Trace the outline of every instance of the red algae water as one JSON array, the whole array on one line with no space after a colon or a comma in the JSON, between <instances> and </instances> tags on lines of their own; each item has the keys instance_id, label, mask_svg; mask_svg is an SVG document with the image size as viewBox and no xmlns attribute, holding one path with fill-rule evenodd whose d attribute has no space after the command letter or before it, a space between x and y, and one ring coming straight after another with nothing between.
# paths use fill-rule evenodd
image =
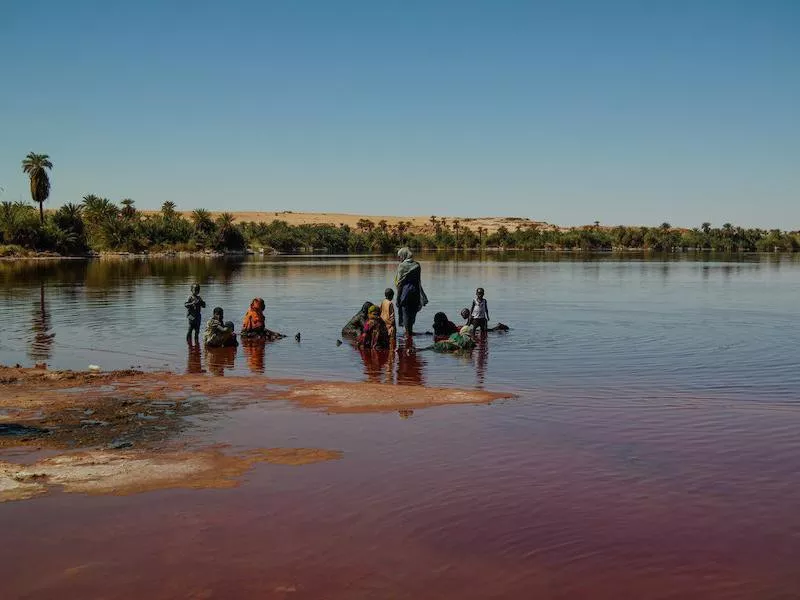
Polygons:
<instances>
[{"instance_id":1,"label":"red algae water","mask_svg":"<svg viewBox=\"0 0 800 600\"><path fill-rule=\"evenodd\" d=\"M446 406L400 413L332 414L279 401L242 405L220 415L192 415L182 435L236 452L256 448L309 447L341 451L341 459L298 466L258 463L231 489L165 490L125 496L54 493L29 500L0 504L0 588L3 598L614 598L770 599L800 597L800 439L798 320L799 264L791 258L651 260L612 257L554 260L517 256L453 261L423 256L423 282L432 304L419 316L425 325L439 309L454 319L478 285L486 288L492 317L513 327L507 335L492 335L469 357L434 355L375 357L335 343L341 327L366 298L376 301L391 279L392 263L382 258L94 263L0 267L10 271L2 281L0 312L11 331L0 340L0 363L46 361L55 368L167 367L230 377L245 374L515 391L516 397L486 405ZM223 357L185 348L182 297L196 279L209 306L223 305L232 319L257 295L266 298L268 325L289 334L303 332L299 345L291 337L254 353L242 347ZM1 460L25 462L28 450L0 451Z\"/></svg>"}]
</instances>

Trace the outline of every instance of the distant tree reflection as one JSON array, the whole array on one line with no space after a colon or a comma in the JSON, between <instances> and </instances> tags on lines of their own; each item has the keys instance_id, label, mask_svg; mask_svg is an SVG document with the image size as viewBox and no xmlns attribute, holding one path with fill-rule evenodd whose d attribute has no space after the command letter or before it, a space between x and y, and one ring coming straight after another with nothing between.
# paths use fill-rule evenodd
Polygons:
<instances>
[{"instance_id":1,"label":"distant tree reflection","mask_svg":"<svg viewBox=\"0 0 800 600\"><path fill-rule=\"evenodd\" d=\"M52 355L52 347L56 333L51 332L51 316L45 298L45 286L43 280L40 284L40 292L38 302L34 303L34 308L32 312L32 319L31 330L33 334L29 350L29 356L32 360L37 362L48 361Z\"/></svg>"}]
</instances>

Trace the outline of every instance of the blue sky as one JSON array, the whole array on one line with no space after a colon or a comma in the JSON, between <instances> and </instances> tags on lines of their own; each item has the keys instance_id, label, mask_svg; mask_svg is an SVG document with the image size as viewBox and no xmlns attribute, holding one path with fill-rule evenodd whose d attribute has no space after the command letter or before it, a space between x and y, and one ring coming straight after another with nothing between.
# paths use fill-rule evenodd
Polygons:
<instances>
[{"instance_id":1,"label":"blue sky","mask_svg":"<svg viewBox=\"0 0 800 600\"><path fill-rule=\"evenodd\" d=\"M521 215L563 224L603 223L699 225L703 221L800 229L800 1L550 2L462 1L104 2L42 0L36 3L7 2L0 23L0 200L29 197L19 161L31 150L52 155L53 207L91 193L117 200L131 196L140 208L153 208L170 199L183 209L300 210L413 215Z\"/></svg>"}]
</instances>

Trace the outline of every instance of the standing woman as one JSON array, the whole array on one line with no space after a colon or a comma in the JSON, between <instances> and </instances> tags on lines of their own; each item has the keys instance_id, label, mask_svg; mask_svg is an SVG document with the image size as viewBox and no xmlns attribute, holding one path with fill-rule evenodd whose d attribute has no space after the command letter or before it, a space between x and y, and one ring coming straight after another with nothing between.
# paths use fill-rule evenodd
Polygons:
<instances>
[{"instance_id":1,"label":"standing woman","mask_svg":"<svg viewBox=\"0 0 800 600\"><path fill-rule=\"evenodd\" d=\"M403 247L398 252L399 263L395 280L397 291L397 304L399 315L399 326L405 328L406 343L412 343L413 329L417 313L429 302L421 284L421 265L413 259L411 250L407 247Z\"/></svg>"}]
</instances>

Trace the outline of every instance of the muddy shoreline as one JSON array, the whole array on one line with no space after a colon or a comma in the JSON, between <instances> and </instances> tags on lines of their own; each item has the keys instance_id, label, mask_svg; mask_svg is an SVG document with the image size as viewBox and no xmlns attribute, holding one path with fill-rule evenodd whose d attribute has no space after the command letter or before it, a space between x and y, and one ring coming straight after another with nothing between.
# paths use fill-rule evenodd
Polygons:
<instances>
[{"instance_id":1,"label":"muddy shoreline","mask_svg":"<svg viewBox=\"0 0 800 600\"><path fill-rule=\"evenodd\" d=\"M320 382L247 376L230 378L130 370L101 373L0 366L0 502L33 498L60 488L64 492L120 495L167 488L223 488L237 486L242 476L259 462L296 466L339 459L343 456L340 450L315 448L257 448L235 452L224 446L208 446L197 432L191 417L219 415L260 402L287 401L308 409L339 413L379 412L396 411L405 419L416 409L458 404L485 404L512 396L508 393L367 383ZM56 454L36 461L30 459L43 451ZM3 460L4 452L13 454L13 461Z\"/></svg>"}]
</instances>

